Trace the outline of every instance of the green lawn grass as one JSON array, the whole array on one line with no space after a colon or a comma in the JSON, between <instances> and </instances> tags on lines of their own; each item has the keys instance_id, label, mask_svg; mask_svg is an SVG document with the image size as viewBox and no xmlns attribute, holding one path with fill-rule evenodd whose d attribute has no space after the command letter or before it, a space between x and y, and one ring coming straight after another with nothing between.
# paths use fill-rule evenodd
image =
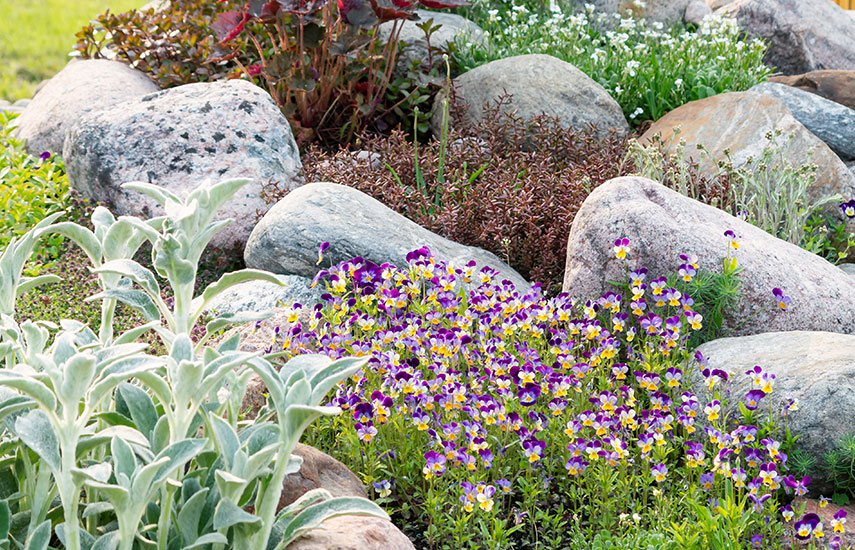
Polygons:
<instances>
[{"instance_id":1,"label":"green lawn grass","mask_svg":"<svg viewBox=\"0 0 855 550\"><path fill-rule=\"evenodd\" d=\"M36 86L41 80L49 78L61 69L68 62L68 55L75 42L75 33L96 16L108 9L119 12L142 6L147 0L0 0L0 99L14 100L31 97Z\"/></svg>"}]
</instances>

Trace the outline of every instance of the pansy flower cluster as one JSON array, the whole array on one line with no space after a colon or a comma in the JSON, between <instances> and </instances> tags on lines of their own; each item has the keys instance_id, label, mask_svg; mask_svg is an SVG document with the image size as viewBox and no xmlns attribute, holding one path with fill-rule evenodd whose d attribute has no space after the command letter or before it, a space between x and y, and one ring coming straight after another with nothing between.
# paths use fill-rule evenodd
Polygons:
<instances>
[{"instance_id":1,"label":"pansy flower cluster","mask_svg":"<svg viewBox=\"0 0 855 550\"><path fill-rule=\"evenodd\" d=\"M655 524L652 501L682 503L683 495L696 493L706 501L727 485L742 496L757 518L778 515L776 495L787 489L802 494L809 480L787 477L787 455L763 426L737 423L726 405L728 373L708 367L704 357L688 350L687 339L705 323L692 298L640 267L630 266L631 248L628 238L614 242L614 256L626 264L627 282L597 299L577 304L566 294L545 298L537 285L523 293L489 267L446 265L425 248L409 253L406 268L374 264L359 258L330 267L317 277L327 285L321 302L300 316L295 304L291 323L280 327L270 351L284 350L289 355L318 351L332 357L369 356L369 364L337 389L333 401L344 413L309 436L315 444L331 450L364 477L380 496L417 506L432 502L426 513L498 514L504 517L556 501L543 497L552 492L565 508L587 516L581 520L614 529L621 513ZM753 380L752 389L742 398L746 408L753 412L774 388L774 376L758 366L744 374ZM690 281L698 271L697 257L683 253L677 268L681 280ZM776 301L790 303L777 288ZM614 495L608 502L595 496ZM727 236L736 249L736 236Z\"/></svg>"}]
</instances>

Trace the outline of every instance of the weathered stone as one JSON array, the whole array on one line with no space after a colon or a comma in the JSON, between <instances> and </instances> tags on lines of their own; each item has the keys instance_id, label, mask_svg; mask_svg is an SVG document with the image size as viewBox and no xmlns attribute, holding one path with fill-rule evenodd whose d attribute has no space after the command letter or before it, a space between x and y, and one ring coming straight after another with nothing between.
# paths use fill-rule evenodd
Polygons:
<instances>
[{"instance_id":1,"label":"weathered stone","mask_svg":"<svg viewBox=\"0 0 855 550\"><path fill-rule=\"evenodd\" d=\"M763 410L768 410L767 400L771 400L773 411L781 411L793 398L797 399L798 410L789 412L786 425L792 433L800 435L797 446L815 456L820 464L823 457L841 437L852 432L851 418L855 402L855 336L822 332L773 332L738 338L723 338L703 344L698 349L708 361L709 368L721 369L729 374L730 399L727 403L727 413L733 413L745 393L752 388L752 380L743 373L757 365L775 376L773 391L764 398ZM699 394L703 394L703 381L697 375L693 381ZM822 485L822 479L816 479L812 485Z\"/></svg>"},{"instance_id":2,"label":"weathered stone","mask_svg":"<svg viewBox=\"0 0 855 550\"><path fill-rule=\"evenodd\" d=\"M283 484L283 490L277 507L280 509L292 503L308 491L321 488L327 490L334 497L358 497L367 498L368 495L363 485L356 475L343 464L337 460L315 448L299 442L292 454L298 456L304 460L298 473L288 475Z\"/></svg>"},{"instance_id":3,"label":"weathered stone","mask_svg":"<svg viewBox=\"0 0 855 550\"><path fill-rule=\"evenodd\" d=\"M843 159L855 159L855 110L803 90L778 83L765 82L754 86L749 91L772 95L785 103L795 119L824 142L839 156Z\"/></svg>"},{"instance_id":4,"label":"weathered stone","mask_svg":"<svg viewBox=\"0 0 855 550\"><path fill-rule=\"evenodd\" d=\"M533 54L511 57L491 62L471 70L453 79L458 101L465 109L465 117L471 122L476 122L491 114L497 101L510 96L509 100L501 105L500 112L512 112L526 120L545 115L557 118L562 127L577 130L584 130L594 124L598 137L605 138L614 130L619 136L628 133L629 128L621 108L605 89L571 64L548 55ZM432 124L436 135L441 124L443 94L439 94L434 103L432 115Z\"/></svg>"},{"instance_id":5,"label":"weathered stone","mask_svg":"<svg viewBox=\"0 0 855 550\"><path fill-rule=\"evenodd\" d=\"M697 25L700 25L705 17L712 14L712 10L704 0L691 0L686 7L683 19L685 23Z\"/></svg>"},{"instance_id":6,"label":"weathered stone","mask_svg":"<svg viewBox=\"0 0 855 550\"><path fill-rule=\"evenodd\" d=\"M222 208L215 219L232 218L236 221L215 236L211 247L229 252L240 252L252 228L268 207L261 195L262 186L272 180L286 189L297 185L301 164L296 144L288 123L268 93L247 81L231 80L219 82L190 84L169 89L120 104L108 110L94 111L82 117L69 134L63 151L70 184L86 197L111 203L118 214L144 216L161 214L161 209L153 200L120 187L126 181L145 181L166 187L178 195L186 194L204 180L218 181L233 178L247 178L252 181Z\"/></svg>"},{"instance_id":7,"label":"weathered stone","mask_svg":"<svg viewBox=\"0 0 855 550\"><path fill-rule=\"evenodd\" d=\"M729 229L742 236L735 254L739 265L745 270L738 275L741 282L740 295L733 312L724 321L725 332L738 336L764 332L802 330L855 334L855 280L822 258L777 238L754 226L713 207L688 198L649 179L637 177L624 177L611 180L595 189L583 203L573 222L568 240L566 271L563 289L579 300L594 298L613 288L608 282L625 279L624 263L615 257L611 244L616 238L629 237L631 250L629 265L631 269L646 267L654 277L676 272L680 254L695 254L701 269L721 274L723 257L729 249L729 240L723 233ZM772 289L778 287L793 300L787 311L780 311L775 305Z\"/></svg>"},{"instance_id":8,"label":"weathered stone","mask_svg":"<svg viewBox=\"0 0 855 550\"><path fill-rule=\"evenodd\" d=\"M311 287L311 280L307 278L298 276L282 276L284 286L265 281L250 281L236 285L220 295L207 308L219 314L229 314L241 312L261 312L292 305L296 303L310 307L320 300L321 286Z\"/></svg>"},{"instance_id":9,"label":"weathered stone","mask_svg":"<svg viewBox=\"0 0 855 550\"><path fill-rule=\"evenodd\" d=\"M769 77L769 81L788 85L820 96L855 110L855 70L821 70L809 72L805 74L786 76L782 75Z\"/></svg>"},{"instance_id":10,"label":"weathered stone","mask_svg":"<svg viewBox=\"0 0 855 550\"><path fill-rule=\"evenodd\" d=\"M398 529L389 521L374 517L352 516L338 516L325 521L320 528L312 530L286 547L290 550L415 550L412 542Z\"/></svg>"},{"instance_id":11,"label":"weathered stone","mask_svg":"<svg viewBox=\"0 0 855 550\"><path fill-rule=\"evenodd\" d=\"M844 264L839 264L838 267L846 273L854 277L855 277L855 263L846 263Z\"/></svg>"},{"instance_id":12,"label":"weathered stone","mask_svg":"<svg viewBox=\"0 0 855 550\"><path fill-rule=\"evenodd\" d=\"M160 88L143 73L119 62L104 60L73 60L41 89L17 120L16 136L27 141L26 148L31 154L38 155L42 152L61 153L67 132L85 113L105 111L118 103L134 99L156 91Z\"/></svg>"},{"instance_id":13,"label":"weathered stone","mask_svg":"<svg viewBox=\"0 0 855 550\"><path fill-rule=\"evenodd\" d=\"M752 39L757 38L767 42L768 50L764 60L768 65L785 74L792 75L823 69L855 69L855 19L849 17L841 7L829 0L734 0L714 13L735 18L740 28Z\"/></svg>"},{"instance_id":14,"label":"weathered stone","mask_svg":"<svg viewBox=\"0 0 855 550\"><path fill-rule=\"evenodd\" d=\"M766 135L778 128L782 131L781 144L791 137L786 159L793 164L815 163L818 167L815 184L808 190L809 199L814 200L837 194L845 198L855 196L855 178L842 161L829 147L797 121L782 101L769 95L752 92L731 92L688 103L667 114L654 123L640 139L640 143L648 143L658 133L667 144L671 140L674 128L680 127L679 139L686 141L685 151L694 160L699 162L704 173L711 174L716 171L715 164L695 147L699 144L703 145L715 160L725 160L725 149L730 151L735 167L743 166L749 157L758 158L768 143ZM828 204L829 213L843 220L843 214L834 204ZM849 229L855 231L855 222L848 220ZM671 151L677 146L677 140L672 140Z\"/></svg>"},{"instance_id":15,"label":"weathered stone","mask_svg":"<svg viewBox=\"0 0 855 550\"><path fill-rule=\"evenodd\" d=\"M417 26L423 24L431 18L434 26L441 25L430 37L430 48L447 49L458 37L474 44L485 44L486 36L483 30L475 23L459 15L445 12L434 12L426 10L416 10L417 20L390 21L378 26L378 37L385 42L391 38L393 31L398 32L399 50L397 61L397 67L400 72L405 73L415 61L419 61L419 68L423 70L428 69L431 61L435 64L443 62L434 54L430 55L425 32Z\"/></svg>"},{"instance_id":16,"label":"weathered stone","mask_svg":"<svg viewBox=\"0 0 855 550\"><path fill-rule=\"evenodd\" d=\"M334 264L360 256L378 265L389 263L399 266L406 266L406 254L426 245L439 258L462 267L472 259L480 266L488 266L497 270L520 289L526 289L530 286L518 273L503 263L494 255L478 248L460 245L426 230L367 195L350 187L328 183L312 183L298 188L287 195L271 208L254 229L247 243L244 258L248 266L282 274L298 275L313 278L322 267L317 264L317 252L321 243L329 242L330 246L325 253L324 264Z\"/></svg>"}]
</instances>

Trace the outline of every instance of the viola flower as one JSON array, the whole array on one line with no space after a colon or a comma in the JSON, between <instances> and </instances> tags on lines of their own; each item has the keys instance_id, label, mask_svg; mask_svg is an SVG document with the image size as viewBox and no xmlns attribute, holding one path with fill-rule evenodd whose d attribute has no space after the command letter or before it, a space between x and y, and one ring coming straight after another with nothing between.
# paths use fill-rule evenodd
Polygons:
<instances>
[{"instance_id":1,"label":"viola flower","mask_svg":"<svg viewBox=\"0 0 855 550\"><path fill-rule=\"evenodd\" d=\"M756 410L758 407L762 399L766 394L761 390L752 389L745 394L745 402L744 400L745 407L749 410Z\"/></svg>"},{"instance_id":2,"label":"viola flower","mask_svg":"<svg viewBox=\"0 0 855 550\"><path fill-rule=\"evenodd\" d=\"M651 472L654 479L657 483L661 483L665 481L667 477L668 471L667 467L663 462L652 467Z\"/></svg>"},{"instance_id":3,"label":"viola flower","mask_svg":"<svg viewBox=\"0 0 855 550\"><path fill-rule=\"evenodd\" d=\"M847 513L844 509L840 509L833 517L831 523L834 533L842 533L845 529L844 525L846 522Z\"/></svg>"},{"instance_id":4,"label":"viola flower","mask_svg":"<svg viewBox=\"0 0 855 550\"><path fill-rule=\"evenodd\" d=\"M850 199L849 201L841 203L839 206L844 215L850 218L855 218L855 199Z\"/></svg>"},{"instance_id":5,"label":"viola flower","mask_svg":"<svg viewBox=\"0 0 855 550\"><path fill-rule=\"evenodd\" d=\"M474 511L474 505L476 501L477 493L475 486L469 482L465 481L460 484L464 491L459 500L463 503L463 510L468 513Z\"/></svg>"},{"instance_id":6,"label":"viola flower","mask_svg":"<svg viewBox=\"0 0 855 550\"><path fill-rule=\"evenodd\" d=\"M794 512L790 503L780 508L780 511L785 522L788 522L792 520L794 516Z\"/></svg>"},{"instance_id":7,"label":"viola flower","mask_svg":"<svg viewBox=\"0 0 855 550\"><path fill-rule=\"evenodd\" d=\"M571 457L565 465L565 468L570 476L577 476L583 474L589 464L589 463L580 457Z\"/></svg>"},{"instance_id":8,"label":"viola flower","mask_svg":"<svg viewBox=\"0 0 855 550\"><path fill-rule=\"evenodd\" d=\"M624 260L629 252L629 244L630 242L628 238L623 238L615 240L614 245L614 250L615 254L618 259Z\"/></svg>"},{"instance_id":9,"label":"viola flower","mask_svg":"<svg viewBox=\"0 0 855 550\"><path fill-rule=\"evenodd\" d=\"M695 269L698 269L698 257L694 254L680 254L679 259L689 266Z\"/></svg>"},{"instance_id":10,"label":"viola flower","mask_svg":"<svg viewBox=\"0 0 855 550\"><path fill-rule=\"evenodd\" d=\"M371 422L364 423L356 423L354 427L357 433L357 435L362 442L367 444L371 442L376 436L378 432L377 428L373 426Z\"/></svg>"},{"instance_id":11,"label":"viola flower","mask_svg":"<svg viewBox=\"0 0 855 550\"><path fill-rule=\"evenodd\" d=\"M823 527L818 515L814 513L807 513L798 521L794 525L795 537L801 540L806 540L812 538L810 537L820 538L824 536Z\"/></svg>"},{"instance_id":12,"label":"viola flower","mask_svg":"<svg viewBox=\"0 0 855 550\"><path fill-rule=\"evenodd\" d=\"M716 420L720 417L721 405L720 400L713 400L704 407L704 411L707 416L708 421L712 422Z\"/></svg>"},{"instance_id":13,"label":"viola flower","mask_svg":"<svg viewBox=\"0 0 855 550\"><path fill-rule=\"evenodd\" d=\"M777 307L782 310L786 311L791 302L791 297L784 295L781 289L776 287L772 291L777 303Z\"/></svg>"},{"instance_id":14,"label":"viola flower","mask_svg":"<svg viewBox=\"0 0 855 550\"><path fill-rule=\"evenodd\" d=\"M712 490L714 483L714 474L709 472L702 474L699 478L701 485L702 489L707 490Z\"/></svg>"},{"instance_id":15,"label":"viola flower","mask_svg":"<svg viewBox=\"0 0 855 550\"><path fill-rule=\"evenodd\" d=\"M751 537L751 548L759 549L762 545L763 537L762 535L755 535Z\"/></svg>"},{"instance_id":16,"label":"viola flower","mask_svg":"<svg viewBox=\"0 0 855 550\"><path fill-rule=\"evenodd\" d=\"M444 454L441 454L434 451L429 451L424 454L424 456L426 463L423 469L424 474L426 479L430 479L434 477L440 477L445 471L446 458Z\"/></svg>"},{"instance_id":17,"label":"viola flower","mask_svg":"<svg viewBox=\"0 0 855 550\"><path fill-rule=\"evenodd\" d=\"M802 496L808 493L807 487L811 480L811 476L805 476L800 480L796 480L794 476L791 475L784 478L783 479L787 491L794 488L796 496Z\"/></svg>"},{"instance_id":18,"label":"viola flower","mask_svg":"<svg viewBox=\"0 0 855 550\"><path fill-rule=\"evenodd\" d=\"M756 513L762 513L764 506L765 501L771 498L772 494L766 494L759 497L753 493L748 495L753 504L753 508Z\"/></svg>"},{"instance_id":19,"label":"viola flower","mask_svg":"<svg viewBox=\"0 0 855 550\"><path fill-rule=\"evenodd\" d=\"M742 237L737 235L731 230L724 231L724 236L728 237L730 246L735 249L739 248L738 240Z\"/></svg>"},{"instance_id":20,"label":"viola flower","mask_svg":"<svg viewBox=\"0 0 855 550\"><path fill-rule=\"evenodd\" d=\"M536 404L537 400L541 393L541 388L539 384L529 383L519 390L517 395L520 401L523 406L532 406Z\"/></svg>"},{"instance_id":21,"label":"viola flower","mask_svg":"<svg viewBox=\"0 0 855 550\"><path fill-rule=\"evenodd\" d=\"M476 499L481 509L488 513L492 511L494 504L493 498L492 498L496 491L495 487L481 482L476 488Z\"/></svg>"},{"instance_id":22,"label":"viola flower","mask_svg":"<svg viewBox=\"0 0 855 550\"><path fill-rule=\"evenodd\" d=\"M522 446L524 453L527 458L529 463L534 464L539 462L542 458L546 445L544 441L540 441L532 438L523 442Z\"/></svg>"},{"instance_id":23,"label":"viola flower","mask_svg":"<svg viewBox=\"0 0 855 550\"><path fill-rule=\"evenodd\" d=\"M323 255L325 251L329 248L330 244L329 242L323 242L320 246L318 252L318 259L316 265L320 265L322 263L323 259Z\"/></svg>"},{"instance_id":24,"label":"viola flower","mask_svg":"<svg viewBox=\"0 0 855 550\"><path fill-rule=\"evenodd\" d=\"M381 498L387 497L391 494L392 486L389 480L381 480L383 481L373 483L373 487L380 497Z\"/></svg>"},{"instance_id":25,"label":"viola flower","mask_svg":"<svg viewBox=\"0 0 855 550\"><path fill-rule=\"evenodd\" d=\"M631 285L633 287L640 287L645 279L648 272L647 268L640 268L629 273Z\"/></svg>"},{"instance_id":26,"label":"viola flower","mask_svg":"<svg viewBox=\"0 0 855 550\"><path fill-rule=\"evenodd\" d=\"M501 490L503 494L509 494L513 491L511 490L512 485L510 481L506 479L500 479L495 482Z\"/></svg>"},{"instance_id":27,"label":"viola flower","mask_svg":"<svg viewBox=\"0 0 855 550\"><path fill-rule=\"evenodd\" d=\"M827 507L829 501L831 500L829 498L824 496L820 496L819 503L819 508L823 508Z\"/></svg>"}]
</instances>

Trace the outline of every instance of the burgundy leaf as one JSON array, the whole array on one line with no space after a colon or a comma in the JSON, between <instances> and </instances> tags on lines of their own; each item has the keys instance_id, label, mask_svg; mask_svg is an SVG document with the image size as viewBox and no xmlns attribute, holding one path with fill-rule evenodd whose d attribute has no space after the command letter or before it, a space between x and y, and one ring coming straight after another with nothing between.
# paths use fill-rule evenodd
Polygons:
<instances>
[{"instance_id":1,"label":"burgundy leaf","mask_svg":"<svg viewBox=\"0 0 855 550\"><path fill-rule=\"evenodd\" d=\"M431 9L447 9L468 6L469 2L462 0L444 0L440 1L436 0L419 0L419 3L425 7Z\"/></svg>"},{"instance_id":2,"label":"burgundy leaf","mask_svg":"<svg viewBox=\"0 0 855 550\"><path fill-rule=\"evenodd\" d=\"M220 43L226 43L232 40L241 33L250 17L247 10L241 11L233 11L221 13L211 25Z\"/></svg>"}]
</instances>

